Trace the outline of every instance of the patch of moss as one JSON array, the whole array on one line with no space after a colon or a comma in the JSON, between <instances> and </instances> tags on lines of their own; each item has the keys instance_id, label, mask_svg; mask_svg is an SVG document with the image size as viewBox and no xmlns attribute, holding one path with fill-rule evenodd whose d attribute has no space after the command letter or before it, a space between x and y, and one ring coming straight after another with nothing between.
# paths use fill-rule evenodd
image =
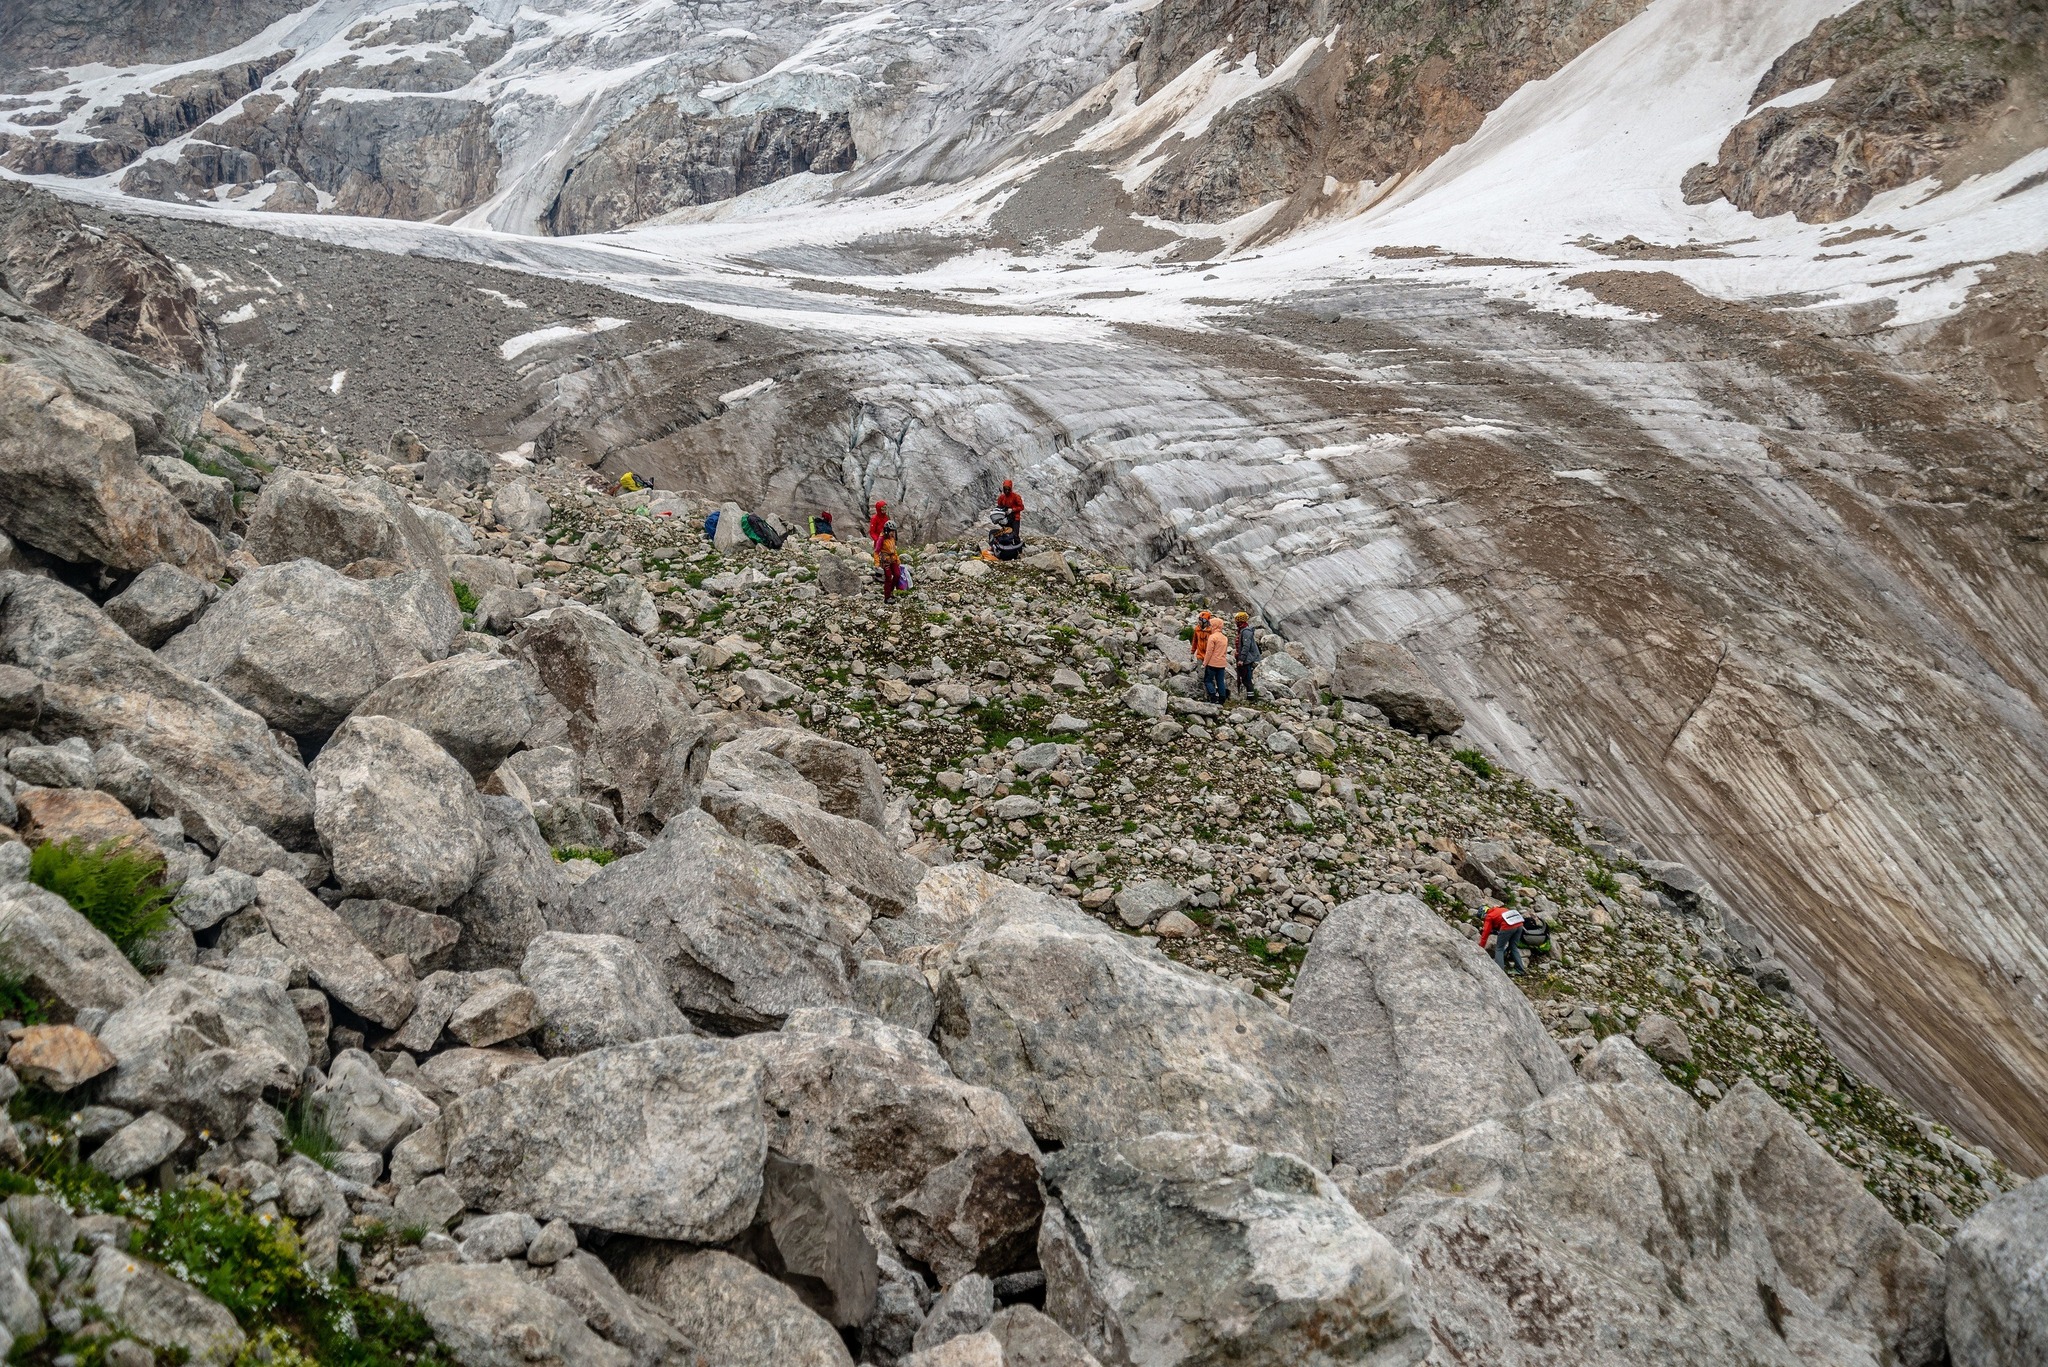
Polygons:
<instances>
[{"instance_id":1,"label":"patch of moss","mask_svg":"<svg viewBox=\"0 0 2048 1367\"><path fill-rule=\"evenodd\" d=\"M614 862L618 857L615 852L599 848L579 847L559 847L552 850L553 857L559 862L566 862L577 859L587 860L602 866Z\"/></svg>"}]
</instances>

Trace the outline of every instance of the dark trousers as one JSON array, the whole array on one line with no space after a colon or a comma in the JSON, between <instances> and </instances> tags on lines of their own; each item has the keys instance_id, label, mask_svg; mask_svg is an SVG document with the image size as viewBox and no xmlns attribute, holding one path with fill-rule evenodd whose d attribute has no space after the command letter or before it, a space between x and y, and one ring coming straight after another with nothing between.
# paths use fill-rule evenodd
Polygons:
<instances>
[{"instance_id":1,"label":"dark trousers","mask_svg":"<svg viewBox=\"0 0 2048 1367\"><path fill-rule=\"evenodd\" d=\"M1258 661L1246 662L1240 661L1237 666L1239 692L1246 697L1256 696L1254 678Z\"/></svg>"},{"instance_id":2,"label":"dark trousers","mask_svg":"<svg viewBox=\"0 0 2048 1367\"><path fill-rule=\"evenodd\" d=\"M1204 666L1203 681L1204 696L1211 702L1227 702L1228 694L1227 672L1223 666Z\"/></svg>"},{"instance_id":3,"label":"dark trousers","mask_svg":"<svg viewBox=\"0 0 2048 1367\"><path fill-rule=\"evenodd\" d=\"M1520 947L1524 931L1519 927L1504 929L1495 933L1492 951L1493 959L1506 971L1511 971L1518 974L1526 971ZM1512 957L1512 970L1509 969L1508 960Z\"/></svg>"}]
</instances>

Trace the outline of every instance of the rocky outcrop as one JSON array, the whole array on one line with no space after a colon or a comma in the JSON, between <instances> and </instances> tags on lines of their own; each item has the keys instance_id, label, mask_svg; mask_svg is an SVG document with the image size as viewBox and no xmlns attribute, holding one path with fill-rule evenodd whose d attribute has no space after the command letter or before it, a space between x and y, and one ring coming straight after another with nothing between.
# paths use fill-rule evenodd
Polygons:
<instances>
[{"instance_id":1,"label":"rocky outcrop","mask_svg":"<svg viewBox=\"0 0 2048 1367\"><path fill-rule=\"evenodd\" d=\"M532 733L542 717L543 696L531 667L521 661L489 657L466 652L399 674L377 687L354 708L354 717L380 716L400 721L426 734L479 781L485 778Z\"/></svg>"},{"instance_id":2,"label":"rocky outcrop","mask_svg":"<svg viewBox=\"0 0 2048 1367\"><path fill-rule=\"evenodd\" d=\"M575 890L569 916L575 930L623 936L641 945L660 969L681 1007L694 1018L731 1029L771 1028L802 1007L850 1004L856 961L852 947L872 914L847 892L784 850L747 845L728 834L707 813L687 812L673 820L647 850L614 862Z\"/></svg>"},{"instance_id":3,"label":"rocky outcrop","mask_svg":"<svg viewBox=\"0 0 2048 1367\"><path fill-rule=\"evenodd\" d=\"M428 571L413 571L367 581L353 579L317 561L302 559L250 570L193 626L170 640L159 653L167 665L214 685L286 733L320 741L337 728L366 696L393 677L448 655L461 628L460 613L444 579Z\"/></svg>"},{"instance_id":4,"label":"rocky outcrop","mask_svg":"<svg viewBox=\"0 0 2048 1367\"><path fill-rule=\"evenodd\" d=\"M1553 1091L1577 1085L1572 1069L1524 998L1473 942L1454 931L1415 897L1377 895L1341 905L1322 922L1297 979L1291 1019L1327 1041L1341 1094L1342 1113L1335 1144L1336 1159L1364 1169L1396 1161L1415 1146L1433 1143L1490 1117L1509 1114Z\"/></svg>"},{"instance_id":5,"label":"rocky outcrop","mask_svg":"<svg viewBox=\"0 0 2048 1367\"><path fill-rule=\"evenodd\" d=\"M582 935L550 932L537 936L527 945L520 969L520 980L533 992L542 1024L542 1047L551 1054L574 1054L610 1045L691 1033L691 1026L675 1004L655 967L632 941L610 935Z\"/></svg>"},{"instance_id":6,"label":"rocky outcrop","mask_svg":"<svg viewBox=\"0 0 2048 1367\"><path fill-rule=\"evenodd\" d=\"M1111 1141L1171 1130L1203 1133L1295 1156L1326 1169L1337 1125L1335 1077L1325 1043L1256 1001L1159 956L1083 915L1043 906L971 933L945 961L938 987L937 1043L957 1076L1005 1094L1038 1139L1066 1144Z\"/></svg>"},{"instance_id":7,"label":"rocky outcrop","mask_svg":"<svg viewBox=\"0 0 2048 1367\"><path fill-rule=\"evenodd\" d=\"M415 95L395 95L384 99L318 98L304 91L292 163L309 184L333 194L332 212L373 217L431 220L466 210L489 196L496 184L500 155L490 136L490 107L480 102Z\"/></svg>"},{"instance_id":8,"label":"rocky outcrop","mask_svg":"<svg viewBox=\"0 0 2048 1367\"><path fill-rule=\"evenodd\" d=\"M26 882L0 886L0 965L39 999L49 1001L63 1019L83 1009L117 1010L147 990L143 978L105 935L56 895Z\"/></svg>"},{"instance_id":9,"label":"rocky outcrop","mask_svg":"<svg viewBox=\"0 0 2048 1367\"><path fill-rule=\"evenodd\" d=\"M1948 188L1968 176L1994 171L2042 145L2048 85L2039 53L2048 41L2048 20L2038 7L2012 0L1977 3L1867 0L1821 21L1811 34L1779 57L1751 97L1752 114L1728 133L1715 162L1694 167L1682 184L1689 204L1722 199L1763 218L1791 212L1802 223L1831 223L1857 215L1874 196L1933 175ZM1825 82L1826 88L1789 103L1772 103Z\"/></svg>"},{"instance_id":10,"label":"rocky outcrop","mask_svg":"<svg viewBox=\"0 0 2048 1367\"><path fill-rule=\"evenodd\" d=\"M2020 1367L2048 1359L2048 1247L2048 1177L1990 1201L1965 1224L1950 1243L1947 1260L1946 1325L1948 1350L1956 1367Z\"/></svg>"},{"instance_id":11,"label":"rocky outcrop","mask_svg":"<svg viewBox=\"0 0 2048 1367\"><path fill-rule=\"evenodd\" d=\"M134 571L167 562L210 582L220 576L226 565L219 544L148 471L137 456L133 428L115 415L82 401L63 385L21 364L0 365L0 531L67 561L102 565L117 571Z\"/></svg>"},{"instance_id":12,"label":"rocky outcrop","mask_svg":"<svg viewBox=\"0 0 2048 1367\"><path fill-rule=\"evenodd\" d=\"M520 1362L574 1363L582 1367L627 1367L634 1361L627 1351L604 1341L590 1329L581 1312L545 1288L520 1276L509 1264L492 1263L479 1266L436 1264L412 1269L394 1287L398 1297L417 1309L459 1363L495 1366Z\"/></svg>"},{"instance_id":13,"label":"rocky outcrop","mask_svg":"<svg viewBox=\"0 0 2048 1367\"><path fill-rule=\"evenodd\" d=\"M1340 697L1373 705L1397 725L1428 737L1457 731L1465 721L1458 707L1429 681L1412 655L1400 645L1374 641L1354 641L1341 649L1330 686Z\"/></svg>"},{"instance_id":14,"label":"rocky outcrop","mask_svg":"<svg viewBox=\"0 0 2048 1367\"><path fill-rule=\"evenodd\" d=\"M411 506L384 479L319 479L288 469L265 482L260 497L249 514L244 546L257 561L268 566L306 557L343 571L361 564L360 576L374 579L382 566L429 571L446 578L448 570L438 544Z\"/></svg>"},{"instance_id":15,"label":"rocky outcrop","mask_svg":"<svg viewBox=\"0 0 2048 1367\"><path fill-rule=\"evenodd\" d=\"M620 1269L620 1284L657 1308L712 1361L732 1367L852 1367L853 1361L839 1335L789 1288L737 1258L716 1250L691 1251L670 1246L654 1246L634 1252Z\"/></svg>"},{"instance_id":16,"label":"rocky outcrop","mask_svg":"<svg viewBox=\"0 0 2048 1367\"><path fill-rule=\"evenodd\" d=\"M833 174L853 167L857 154L848 115L787 108L767 109L750 116L726 117L686 109L675 99L658 99L634 113L573 165L539 226L554 235L606 232L636 223L676 208L727 199L797 173Z\"/></svg>"},{"instance_id":17,"label":"rocky outcrop","mask_svg":"<svg viewBox=\"0 0 2048 1367\"><path fill-rule=\"evenodd\" d=\"M865 823L833 815L812 804L771 792L705 792L702 807L735 835L752 844L786 847L886 916L900 912L912 904L925 866L898 853L879 832Z\"/></svg>"},{"instance_id":18,"label":"rocky outcrop","mask_svg":"<svg viewBox=\"0 0 2048 1367\"><path fill-rule=\"evenodd\" d=\"M471 779L427 734L386 716L351 717L333 736L314 763L316 828L340 886L352 896L388 899L429 911L444 907L471 889L489 847L484 812Z\"/></svg>"},{"instance_id":19,"label":"rocky outcrop","mask_svg":"<svg viewBox=\"0 0 2048 1367\"><path fill-rule=\"evenodd\" d=\"M1406 1367L1430 1354L1431 1340L1408 1301L1402 1258L1381 1234L1360 1218L1333 1183L1297 1158L1225 1143L1213 1137L1163 1133L1112 1144L1073 1144L1046 1159L1048 1206L1038 1252L1046 1277L1046 1312L1105 1365L1238 1363L1258 1365L1368 1363L1378 1367Z\"/></svg>"},{"instance_id":20,"label":"rocky outcrop","mask_svg":"<svg viewBox=\"0 0 2048 1367\"><path fill-rule=\"evenodd\" d=\"M143 9L92 0L41 0L10 7L0 20L0 72L23 73L42 67L65 67L94 63L144 62L165 64L190 60L246 42L276 20L300 8L290 0L162 0Z\"/></svg>"},{"instance_id":21,"label":"rocky outcrop","mask_svg":"<svg viewBox=\"0 0 2048 1367\"><path fill-rule=\"evenodd\" d=\"M262 718L207 685L171 667L129 637L82 596L51 581L18 575L0 575L0 661L21 667L44 682L40 724L53 736L82 736L96 746L119 743L147 763L171 795L173 806L210 806L282 839L299 840L313 828L313 784L303 765L279 745Z\"/></svg>"},{"instance_id":22,"label":"rocky outcrop","mask_svg":"<svg viewBox=\"0 0 2048 1367\"><path fill-rule=\"evenodd\" d=\"M168 1115L189 1130L232 1139L246 1124L251 1106L268 1091L284 1095L295 1091L311 1056L305 1026L284 988L271 981L198 968L166 975L114 1014L100 1027L99 1039L120 1060L116 1070L99 1084L100 1101L139 1113L154 1110Z\"/></svg>"}]
</instances>

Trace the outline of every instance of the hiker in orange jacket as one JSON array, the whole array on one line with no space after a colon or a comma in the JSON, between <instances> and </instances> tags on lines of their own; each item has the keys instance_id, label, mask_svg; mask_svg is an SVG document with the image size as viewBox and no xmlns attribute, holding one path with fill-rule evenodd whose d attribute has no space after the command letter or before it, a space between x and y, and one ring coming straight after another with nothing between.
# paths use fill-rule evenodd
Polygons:
<instances>
[{"instance_id":1,"label":"hiker in orange jacket","mask_svg":"<svg viewBox=\"0 0 2048 1367\"><path fill-rule=\"evenodd\" d=\"M1227 702L1229 695L1227 671L1229 640L1220 623L1212 619L1201 645L1200 659L1204 672L1203 679L1204 695L1209 701L1219 704Z\"/></svg>"},{"instance_id":2,"label":"hiker in orange jacket","mask_svg":"<svg viewBox=\"0 0 2048 1367\"><path fill-rule=\"evenodd\" d=\"M1488 908L1481 930L1480 947L1485 951L1489 937L1493 939L1492 956L1505 972L1521 976L1526 970L1520 950L1526 918L1521 911L1501 905L1493 905ZM1513 968L1507 965L1512 956Z\"/></svg>"}]
</instances>

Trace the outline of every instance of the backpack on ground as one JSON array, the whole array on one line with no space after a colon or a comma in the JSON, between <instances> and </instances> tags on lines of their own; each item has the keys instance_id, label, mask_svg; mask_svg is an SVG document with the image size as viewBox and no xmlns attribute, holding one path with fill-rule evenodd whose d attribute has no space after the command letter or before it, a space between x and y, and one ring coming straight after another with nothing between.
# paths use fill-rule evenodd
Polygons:
<instances>
[{"instance_id":1,"label":"backpack on ground","mask_svg":"<svg viewBox=\"0 0 2048 1367\"><path fill-rule=\"evenodd\" d=\"M770 549L780 549L786 537L763 518L751 513L743 514L742 531L747 538Z\"/></svg>"},{"instance_id":2,"label":"backpack on ground","mask_svg":"<svg viewBox=\"0 0 2048 1367\"><path fill-rule=\"evenodd\" d=\"M897 567L897 591L909 591L912 587L912 577L909 565L899 560Z\"/></svg>"}]
</instances>

